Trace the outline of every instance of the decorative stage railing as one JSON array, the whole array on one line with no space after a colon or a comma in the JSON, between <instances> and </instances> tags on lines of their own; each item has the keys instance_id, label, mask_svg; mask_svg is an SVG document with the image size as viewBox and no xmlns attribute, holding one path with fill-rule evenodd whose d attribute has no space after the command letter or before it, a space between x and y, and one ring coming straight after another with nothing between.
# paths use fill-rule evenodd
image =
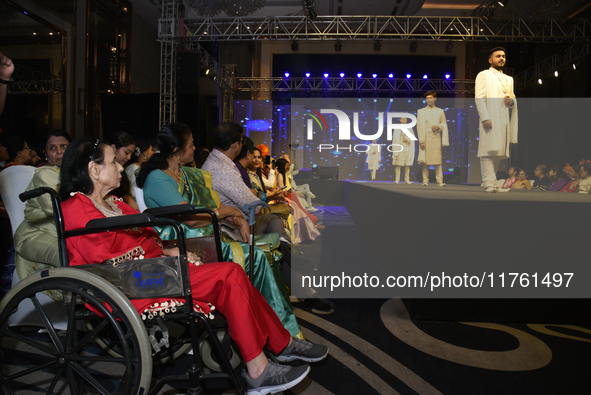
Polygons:
<instances>
[{"instance_id":1,"label":"decorative stage railing","mask_svg":"<svg viewBox=\"0 0 591 395\"><path fill-rule=\"evenodd\" d=\"M14 80L8 87L9 92L13 94L41 94L62 93L62 81L60 77L44 72L37 71L30 68L17 65L13 76Z\"/></svg>"}]
</instances>

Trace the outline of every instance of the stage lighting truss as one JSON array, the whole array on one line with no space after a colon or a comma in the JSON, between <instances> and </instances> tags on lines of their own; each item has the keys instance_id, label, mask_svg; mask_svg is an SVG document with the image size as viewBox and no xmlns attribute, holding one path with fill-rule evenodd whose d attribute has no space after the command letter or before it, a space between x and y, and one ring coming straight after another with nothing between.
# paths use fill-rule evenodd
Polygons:
<instances>
[{"instance_id":1,"label":"stage lighting truss","mask_svg":"<svg viewBox=\"0 0 591 395\"><path fill-rule=\"evenodd\" d=\"M319 77L259 78L237 78L235 82L235 90L240 91L253 92L251 91L264 92L309 91L338 92L370 92L374 93L393 92L425 92L431 90L443 93L474 94L474 80L432 79L382 78L365 78L349 77L341 78L340 76L327 78Z\"/></svg>"},{"instance_id":2,"label":"stage lighting truss","mask_svg":"<svg viewBox=\"0 0 591 395\"><path fill-rule=\"evenodd\" d=\"M519 18L500 20L487 20L475 17L432 17L410 16L318 16L315 20L302 16L254 16L250 17L222 17L183 19L185 35L176 39L185 39L189 36L198 41L231 41L260 40L264 41L293 40L321 41L342 39L348 41L363 40L450 41L488 41L555 42L574 41L591 36L591 20L584 19L542 20L531 20ZM160 24L168 22L161 19Z\"/></svg>"},{"instance_id":3,"label":"stage lighting truss","mask_svg":"<svg viewBox=\"0 0 591 395\"><path fill-rule=\"evenodd\" d=\"M8 85L8 92L15 94L41 94L62 93L62 81L60 77L47 73L34 70L17 64L13 76L14 81Z\"/></svg>"}]
</instances>

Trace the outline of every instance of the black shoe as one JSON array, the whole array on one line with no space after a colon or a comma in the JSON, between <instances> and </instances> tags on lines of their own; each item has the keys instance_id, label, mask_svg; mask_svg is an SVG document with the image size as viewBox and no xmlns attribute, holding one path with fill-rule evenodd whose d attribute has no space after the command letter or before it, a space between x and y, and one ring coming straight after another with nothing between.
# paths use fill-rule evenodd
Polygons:
<instances>
[{"instance_id":1,"label":"black shoe","mask_svg":"<svg viewBox=\"0 0 591 395\"><path fill-rule=\"evenodd\" d=\"M305 301L308 305L312 307L312 312L319 314L330 314L334 312L335 304L323 298L315 298L313 299L305 299Z\"/></svg>"}]
</instances>

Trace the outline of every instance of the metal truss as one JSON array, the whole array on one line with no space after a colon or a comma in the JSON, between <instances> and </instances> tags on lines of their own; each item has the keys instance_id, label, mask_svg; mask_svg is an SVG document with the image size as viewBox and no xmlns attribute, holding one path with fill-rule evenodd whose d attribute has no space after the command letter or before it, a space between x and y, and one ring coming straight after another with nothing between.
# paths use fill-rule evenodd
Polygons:
<instances>
[{"instance_id":1,"label":"metal truss","mask_svg":"<svg viewBox=\"0 0 591 395\"><path fill-rule=\"evenodd\" d=\"M582 59L591 53L591 44L587 41L583 41L572 45L566 49L548 58L543 60L535 65L514 76L516 90L525 88L537 82L538 79L552 74L556 71L569 67L574 63Z\"/></svg>"},{"instance_id":2,"label":"metal truss","mask_svg":"<svg viewBox=\"0 0 591 395\"><path fill-rule=\"evenodd\" d=\"M159 29L158 36L161 43L160 94L159 124L160 128L165 125L176 121L176 48L178 43L175 38L178 34L177 4L176 1L162 0L162 17L159 21Z\"/></svg>"},{"instance_id":3,"label":"metal truss","mask_svg":"<svg viewBox=\"0 0 591 395\"><path fill-rule=\"evenodd\" d=\"M13 94L43 94L62 93L62 82L61 78L48 73L40 72L27 67L17 66L14 73L13 78L16 80L8 86L8 91Z\"/></svg>"},{"instance_id":4,"label":"metal truss","mask_svg":"<svg viewBox=\"0 0 591 395\"><path fill-rule=\"evenodd\" d=\"M188 19L183 21L187 35L198 41L301 40L313 41L332 40L410 40L453 41L488 41L553 42L574 41L591 36L591 20L584 19L544 20L528 20L520 18L492 20L476 17L431 17L397 16L321 16L313 20L303 16L262 16L260 17L223 17Z\"/></svg>"},{"instance_id":5,"label":"metal truss","mask_svg":"<svg viewBox=\"0 0 591 395\"><path fill-rule=\"evenodd\" d=\"M434 90L441 93L474 94L475 88L474 80L421 79L389 78L321 78L289 77L291 78L236 78L236 91L261 92L313 91L337 92L372 92L376 93L395 92L423 92Z\"/></svg>"},{"instance_id":6,"label":"metal truss","mask_svg":"<svg viewBox=\"0 0 591 395\"><path fill-rule=\"evenodd\" d=\"M228 88L222 88L222 92L223 96L222 101L223 103L222 118L224 122L233 122L234 91L233 87L234 79L237 67L236 65L224 65L222 71L223 79L222 84Z\"/></svg>"}]
</instances>

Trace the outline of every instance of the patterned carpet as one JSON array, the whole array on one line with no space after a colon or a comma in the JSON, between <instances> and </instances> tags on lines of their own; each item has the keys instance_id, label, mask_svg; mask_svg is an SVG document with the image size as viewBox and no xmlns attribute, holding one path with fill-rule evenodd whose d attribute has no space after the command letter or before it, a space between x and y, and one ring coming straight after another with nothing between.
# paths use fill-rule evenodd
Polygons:
<instances>
[{"instance_id":1,"label":"patterned carpet","mask_svg":"<svg viewBox=\"0 0 591 395\"><path fill-rule=\"evenodd\" d=\"M571 325L536 325L501 323L473 323L412 321L402 299L337 299L335 313L328 315L314 315L305 303L295 303L295 312L308 340L328 345L330 349L330 356L322 362L314 364L308 378L285 394L319 395L388 394L510 395L515 394L588 394L591 347L591 328ZM354 224L343 207L319 207L318 218L326 226L317 242L301 246L303 252L313 254L315 249L322 249L322 238L338 237L344 243L360 241L347 239ZM25 348L13 344L14 353L2 356L3 368L16 366L21 368L35 363L35 355ZM167 367L154 367L155 378L171 374L184 374L190 363L190 356L183 356ZM213 383L206 385L206 394L234 393L224 388L223 382ZM97 365L96 370L107 376L115 373L111 367ZM180 391L167 385L161 394L174 394ZM35 388L26 387L22 393L42 393ZM51 377L42 377L47 383Z\"/></svg>"}]
</instances>

